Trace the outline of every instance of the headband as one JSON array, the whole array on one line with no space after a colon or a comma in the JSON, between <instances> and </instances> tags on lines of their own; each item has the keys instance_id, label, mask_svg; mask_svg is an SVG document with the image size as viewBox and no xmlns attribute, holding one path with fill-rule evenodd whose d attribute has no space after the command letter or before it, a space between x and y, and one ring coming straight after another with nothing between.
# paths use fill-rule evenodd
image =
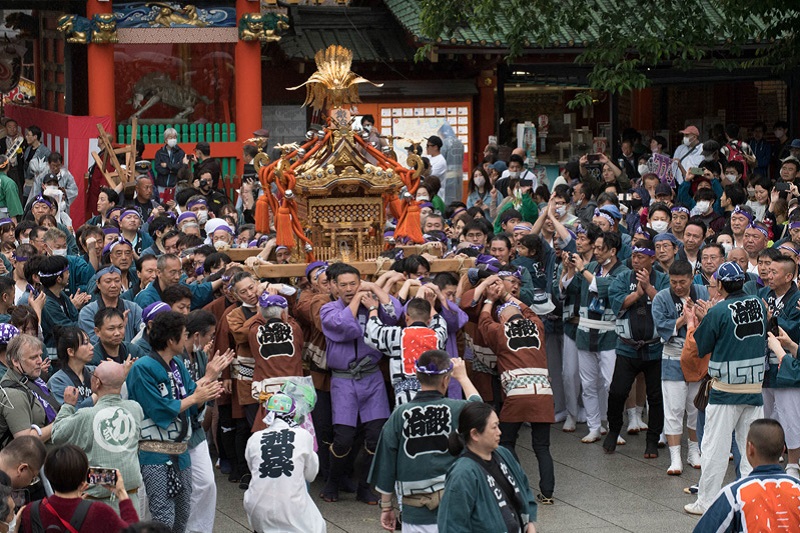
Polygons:
<instances>
[{"instance_id":1,"label":"headband","mask_svg":"<svg viewBox=\"0 0 800 533\"><path fill-rule=\"evenodd\" d=\"M420 366L418 359L414 365L415 371L422 374L431 375L441 375L445 374L449 372L453 369L453 363L451 359L449 362L449 366L443 369L439 369L435 363L431 362L424 366Z\"/></svg>"},{"instance_id":2,"label":"headband","mask_svg":"<svg viewBox=\"0 0 800 533\"><path fill-rule=\"evenodd\" d=\"M5 217L7 218L4 218L0 219L0 226L4 225L11 224L13 225L14 223L12 219Z\"/></svg>"},{"instance_id":3,"label":"headband","mask_svg":"<svg viewBox=\"0 0 800 533\"><path fill-rule=\"evenodd\" d=\"M259 303L260 307L264 308L273 307L279 307L283 309L288 308L288 303L286 299L282 296L278 295L271 295L266 291L264 291L259 298Z\"/></svg>"},{"instance_id":4,"label":"headband","mask_svg":"<svg viewBox=\"0 0 800 533\"><path fill-rule=\"evenodd\" d=\"M757 224L753 223L751 223L748 227L747 229L754 229L758 231L764 235L767 240L769 240L769 234L767 229Z\"/></svg>"},{"instance_id":5,"label":"headband","mask_svg":"<svg viewBox=\"0 0 800 533\"><path fill-rule=\"evenodd\" d=\"M750 223L752 223L754 219L753 215L746 211L742 209L741 208L740 206L736 206L732 214L733 215L738 214L746 217Z\"/></svg>"},{"instance_id":6,"label":"headband","mask_svg":"<svg viewBox=\"0 0 800 533\"><path fill-rule=\"evenodd\" d=\"M107 254L111 253L116 246L122 244L130 246L133 250L133 245L127 240L123 237L119 238L104 246L102 253Z\"/></svg>"},{"instance_id":7,"label":"headband","mask_svg":"<svg viewBox=\"0 0 800 533\"><path fill-rule=\"evenodd\" d=\"M288 247L283 245L277 245L275 249L276 252L283 249L284 250L288 250Z\"/></svg>"},{"instance_id":8,"label":"headband","mask_svg":"<svg viewBox=\"0 0 800 533\"><path fill-rule=\"evenodd\" d=\"M33 204L39 203L43 203L47 205L49 208L53 208L53 204L42 195L40 193L34 200Z\"/></svg>"},{"instance_id":9,"label":"headband","mask_svg":"<svg viewBox=\"0 0 800 533\"><path fill-rule=\"evenodd\" d=\"M8 345L9 341L20 334L19 329L12 325L8 323L2 323L0 326L0 344Z\"/></svg>"},{"instance_id":10,"label":"headband","mask_svg":"<svg viewBox=\"0 0 800 533\"><path fill-rule=\"evenodd\" d=\"M121 212L125 210L122 206L114 206L107 211L107 216L110 217L111 213L116 212L114 211L119 211Z\"/></svg>"},{"instance_id":11,"label":"headband","mask_svg":"<svg viewBox=\"0 0 800 533\"><path fill-rule=\"evenodd\" d=\"M202 198L197 198L199 199L192 200L186 203L187 209L191 209L193 206L198 205L203 205L207 207L207 205L208 205L206 200Z\"/></svg>"},{"instance_id":12,"label":"headband","mask_svg":"<svg viewBox=\"0 0 800 533\"><path fill-rule=\"evenodd\" d=\"M137 218L141 219L141 216L139 212L133 209L129 209L122 212L119 218L121 219L125 217L130 215L134 215L138 217Z\"/></svg>"},{"instance_id":13,"label":"headband","mask_svg":"<svg viewBox=\"0 0 800 533\"><path fill-rule=\"evenodd\" d=\"M678 212L684 213L688 216L690 216L690 212L689 209L683 206L675 206L671 208L671 212L673 213Z\"/></svg>"},{"instance_id":14,"label":"headband","mask_svg":"<svg viewBox=\"0 0 800 533\"><path fill-rule=\"evenodd\" d=\"M231 235L235 235L233 229L228 226L223 224L223 225L218 226L214 231L215 232L221 230L222 230Z\"/></svg>"},{"instance_id":15,"label":"headband","mask_svg":"<svg viewBox=\"0 0 800 533\"><path fill-rule=\"evenodd\" d=\"M97 272L94 279L99 280L103 275L110 274L121 274L121 270L113 265L108 265Z\"/></svg>"},{"instance_id":16,"label":"headband","mask_svg":"<svg viewBox=\"0 0 800 533\"><path fill-rule=\"evenodd\" d=\"M616 223L615 218L606 212L599 209L595 209L594 214L594 216L597 216L606 219L613 227Z\"/></svg>"},{"instance_id":17,"label":"headband","mask_svg":"<svg viewBox=\"0 0 800 533\"><path fill-rule=\"evenodd\" d=\"M167 304L162 301L158 301L151 304L146 307L142 312L142 318L143 322L148 323L154 319L157 315L163 312L171 311L171 307Z\"/></svg>"},{"instance_id":18,"label":"headband","mask_svg":"<svg viewBox=\"0 0 800 533\"><path fill-rule=\"evenodd\" d=\"M508 301L498 306L495 312L497 317L499 318L504 310L510 307L516 308L520 313L521 311L520 307L514 302L512 301Z\"/></svg>"},{"instance_id":19,"label":"headband","mask_svg":"<svg viewBox=\"0 0 800 533\"><path fill-rule=\"evenodd\" d=\"M11 256L15 261L22 262L26 261L29 259L28 257L20 256L17 255L16 251L14 251Z\"/></svg>"},{"instance_id":20,"label":"headband","mask_svg":"<svg viewBox=\"0 0 800 533\"><path fill-rule=\"evenodd\" d=\"M305 274L307 276L313 271L318 268L323 267L327 268L328 264L327 262L323 261L316 261L311 263L306 267Z\"/></svg>"},{"instance_id":21,"label":"headband","mask_svg":"<svg viewBox=\"0 0 800 533\"><path fill-rule=\"evenodd\" d=\"M433 209L433 207L434 207L432 203L427 201L419 204L420 209L425 208L429 208Z\"/></svg>"},{"instance_id":22,"label":"headband","mask_svg":"<svg viewBox=\"0 0 800 533\"><path fill-rule=\"evenodd\" d=\"M632 252L632 254L638 253L652 257L655 256L655 251L649 248L643 247L633 247Z\"/></svg>"},{"instance_id":23,"label":"headband","mask_svg":"<svg viewBox=\"0 0 800 533\"><path fill-rule=\"evenodd\" d=\"M38 276L41 278L46 277L48 278L53 277L57 277L61 275L65 272L69 272L69 265L67 264L62 270L54 273L44 273L41 271L38 272Z\"/></svg>"},{"instance_id":24,"label":"headband","mask_svg":"<svg viewBox=\"0 0 800 533\"><path fill-rule=\"evenodd\" d=\"M791 252L796 256L800 255L800 251L799 251L795 249L791 246L786 244L783 244L777 248L780 250L786 250Z\"/></svg>"},{"instance_id":25,"label":"headband","mask_svg":"<svg viewBox=\"0 0 800 533\"><path fill-rule=\"evenodd\" d=\"M119 228L118 228L112 226L103 228L103 231L104 235L108 235L112 234L116 235L120 235L121 232L120 232Z\"/></svg>"},{"instance_id":26,"label":"headband","mask_svg":"<svg viewBox=\"0 0 800 533\"><path fill-rule=\"evenodd\" d=\"M195 213L190 211L188 211L181 213L178 217L176 223L180 224L180 223L184 221L184 220L191 219L197 220L197 217Z\"/></svg>"},{"instance_id":27,"label":"headband","mask_svg":"<svg viewBox=\"0 0 800 533\"><path fill-rule=\"evenodd\" d=\"M588 233L587 229L583 227L584 226L580 224L576 227L575 232L575 234L578 235L582 234L586 234Z\"/></svg>"},{"instance_id":28,"label":"headband","mask_svg":"<svg viewBox=\"0 0 800 533\"><path fill-rule=\"evenodd\" d=\"M521 268L517 267L517 269L513 271L506 270L500 271L496 274L501 278L506 277L510 277L512 276L520 280L522 279L522 272Z\"/></svg>"},{"instance_id":29,"label":"headband","mask_svg":"<svg viewBox=\"0 0 800 533\"><path fill-rule=\"evenodd\" d=\"M513 231L532 231L532 226L529 224L519 224L514 226Z\"/></svg>"},{"instance_id":30,"label":"headband","mask_svg":"<svg viewBox=\"0 0 800 533\"><path fill-rule=\"evenodd\" d=\"M328 268L327 266L323 266L318 269L313 277L314 281L316 281L322 274L326 272Z\"/></svg>"},{"instance_id":31,"label":"headband","mask_svg":"<svg viewBox=\"0 0 800 533\"><path fill-rule=\"evenodd\" d=\"M454 211L451 218L454 218L461 213L467 211L466 208L460 207L455 210Z\"/></svg>"},{"instance_id":32,"label":"headband","mask_svg":"<svg viewBox=\"0 0 800 533\"><path fill-rule=\"evenodd\" d=\"M789 229L796 229L800 228L800 221L796 221L794 222L790 222L789 225Z\"/></svg>"}]
</instances>

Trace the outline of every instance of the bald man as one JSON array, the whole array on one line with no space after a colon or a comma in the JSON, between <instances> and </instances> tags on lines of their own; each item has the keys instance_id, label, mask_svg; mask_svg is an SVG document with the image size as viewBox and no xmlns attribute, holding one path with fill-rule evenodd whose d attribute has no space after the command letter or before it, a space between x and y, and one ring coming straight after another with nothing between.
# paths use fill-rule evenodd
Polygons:
<instances>
[{"instance_id":1,"label":"bald man","mask_svg":"<svg viewBox=\"0 0 800 533\"><path fill-rule=\"evenodd\" d=\"M52 438L54 444L75 444L86 452L91 466L120 469L128 493L137 509L139 505L137 492L142 484L138 453L141 426L144 416L140 405L136 402L122 399L120 395L129 367L115 362L106 361L97 366L91 378L91 389L98 399L93 407L76 410L77 390L73 387L66 387L64 394L64 403L54 423ZM91 485L86 492L89 499L102 501L118 510L118 502L110 499L111 493L100 485Z\"/></svg>"}]
</instances>

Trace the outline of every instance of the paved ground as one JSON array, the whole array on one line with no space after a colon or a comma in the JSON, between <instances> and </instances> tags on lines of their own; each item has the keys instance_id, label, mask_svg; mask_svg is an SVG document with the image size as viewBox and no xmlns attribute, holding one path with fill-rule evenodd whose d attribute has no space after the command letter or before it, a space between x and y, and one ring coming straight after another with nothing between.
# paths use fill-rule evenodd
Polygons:
<instances>
[{"instance_id":1,"label":"paved ground","mask_svg":"<svg viewBox=\"0 0 800 533\"><path fill-rule=\"evenodd\" d=\"M669 461L667 449L660 450L660 458L653 460L643 459L645 435L627 437L628 444L620 447L614 456L604 454L599 442L591 445L581 443L579 438L585 434L585 425L579 425L577 433L562 433L558 424L551 427L551 452L555 462L556 474L556 505L539 507L537 532L607 533L618 532L678 533L692 531L697 520L683 512L683 505L694 500L694 496L684 495L682 488L698 481L700 471L685 467L683 476L666 476ZM379 509L355 501L353 494L342 494L342 499L334 504L317 501L328 524L328 532L380 533ZM240 533L248 531L242 504L242 490L218 475L219 492L215 533ZM534 488L538 485L538 471L535 457L530 446L529 430L523 429L517 451ZM311 487L315 500L321 486L316 482ZM726 480L732 480L732 464Z\"/></svg>"}]
</instances>

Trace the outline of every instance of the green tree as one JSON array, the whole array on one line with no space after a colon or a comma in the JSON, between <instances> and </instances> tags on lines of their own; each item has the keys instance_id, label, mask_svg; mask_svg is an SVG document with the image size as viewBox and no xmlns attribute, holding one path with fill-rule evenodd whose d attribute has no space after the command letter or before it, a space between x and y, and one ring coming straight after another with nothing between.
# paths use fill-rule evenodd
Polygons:
<instances>
[{"instance_id":1,"label":"green tree","mask_svg":"<svg viewBox=\"0 0 800 533\"><path fill-rule=\"evenodd\" d=\"M580 49L574 63L591 66L590 88L619 93L648 86L647 69L665 66L682 69L713 67L731 70L753 67L769 67L777 71L796 69L800 59L800 48L794 30L800 22L797 0L760 0L756 2L737 0L663 0L659 2L627 0L420 0L420 25L426 43L419 53L420 58L439 43L445 46L466 27L490 35L489 42L507 49L511 59L533 49L550 49L569 44ZM585 103L588 95L578 95L572 105Z\"/></svg>"}]
</instances>

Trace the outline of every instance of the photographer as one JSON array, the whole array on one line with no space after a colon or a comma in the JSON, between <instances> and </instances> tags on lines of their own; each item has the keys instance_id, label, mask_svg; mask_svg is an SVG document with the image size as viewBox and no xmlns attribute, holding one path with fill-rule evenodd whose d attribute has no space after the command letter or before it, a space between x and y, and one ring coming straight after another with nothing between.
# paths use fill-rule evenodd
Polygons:
<instances>
[{"instance_id":1,"label":"photographer","mask_svg":"<svg viewBox=\"0 0 800 533\"><path fill-rule=\"evenodd\" d=\"M227 197L217 190L216 182L211 171L207 169L200 172L194 180L193 186L200 191L205 198L209 209L214 213L215 217L220 217L223 206L229 203Z\"/></svg>"},{"instance_id":2,"label":"photographer","mask_svg":"<svg viewBox=\"0 0 800 533\"><path fill-rule=\"evenodd\" d=\"M221 167L219 161L210 157L211 148L209 142L197 142L194 154L186 156L186 162L194 161L193 172L195 181L200 180L204 174L209 173L211 174L212 189L218 190L221 173Z\"/></svg>"},{"instance_id":3,"label":"photographer","mask_svg":"<svg viewBox=\"0 0 800 533\"><path fill-rule=\"evenodd\" d=\"M631 188L631 182L625 172L612 162L602 153L596 154L587 154L582 156L579 161L580 167L581 183L595 196L604 191L607 186L616 184L621 190L626 191Z\"/></svg>"}]
</instances>

